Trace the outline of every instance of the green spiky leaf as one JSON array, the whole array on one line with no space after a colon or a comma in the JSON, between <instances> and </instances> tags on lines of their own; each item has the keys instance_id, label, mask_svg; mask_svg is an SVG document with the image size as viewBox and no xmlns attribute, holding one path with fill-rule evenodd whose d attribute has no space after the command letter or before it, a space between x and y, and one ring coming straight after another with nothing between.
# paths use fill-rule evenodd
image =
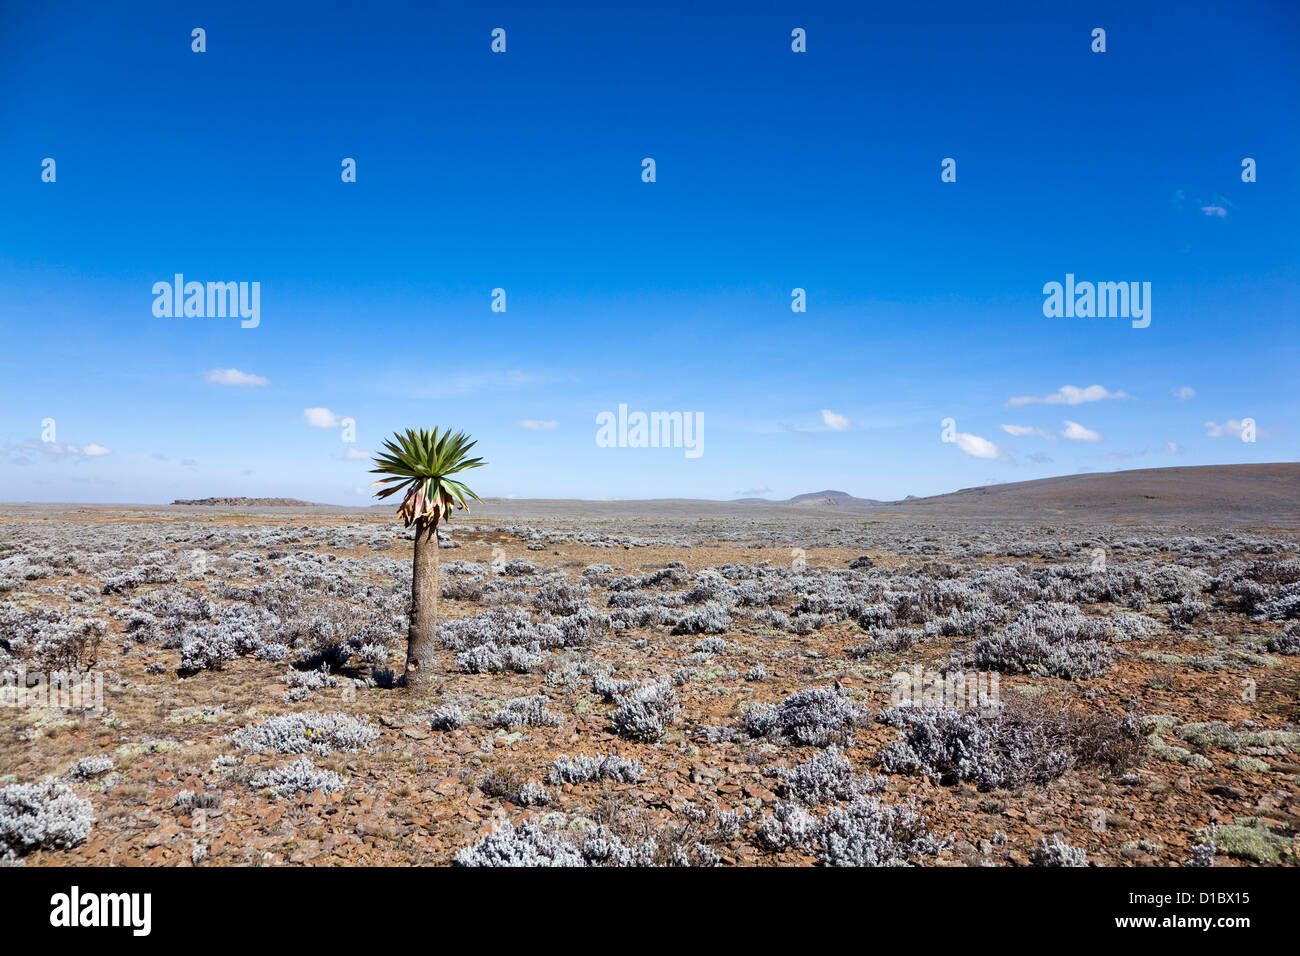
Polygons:
<instances>
[{"instance_id":1,"label":"green spiky leaf","mask_svg":"<svg viewBox=\"0 0 1300 956\"><path fill-rule=\"evenodd\" d=\"M383 486L375 495L382 500L400 491L406 492L398 512L408 526L425 520L433 529L457 507L468 509L465 497L482 500L463 483L449 476L485 464L482 458L468 456L475 443L464 432L407 429L384 442L383 450L372 459L377 466L371 472L387 476L371 484Z\"/></svg>"}]
</instances>

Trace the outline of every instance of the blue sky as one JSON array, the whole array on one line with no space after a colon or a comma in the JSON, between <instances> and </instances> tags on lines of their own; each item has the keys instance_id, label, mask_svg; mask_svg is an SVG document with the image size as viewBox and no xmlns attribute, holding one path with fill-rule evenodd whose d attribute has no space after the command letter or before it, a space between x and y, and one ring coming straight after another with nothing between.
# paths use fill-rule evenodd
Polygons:
<instances>
[{"instance_id":1,"label":"blue sky","mask_svg":"<svg viewBox=\"0 0 1300 956\"><path fill-rule=\"evenodd\" d=\"M867 498L931 493L1092 470L1297 459L1300 7L1293 3L948 5L665 3L648 5L413 3L7 4L0 8L0 499L145 502L209 495L282 495L353 505L367 503L367 456L396 428L450 424L477 437L489 465L473 475L479 494L528 497L782 497L832 486ZM1136 330L1126 318L1045 318L1043 286L1073 273L1080 281L1151 282L1151 326ZM260 282L260 325L229 318L155 317L152 285L183 272L187 280ZM616 409L702 413L704 454L689 459L681 449L597 447L595 415ZM356 444L320 423L355 419ZM957 182L940 182L940 160L957 160ZM507 53L490 52L492 28L505 28ZM807 290L806 313L791 312L791 289ZM191 52L191 29L206 29L207 52ZM807 30L807 53L793 53L791 29ZM357 182L341 182L341 160L357 160ZM1240 163L1256 159L1258 182L1242 183ZM1107 30L1105 53L1092 53L1091 30ZM491 311L493 288L505 288L506 313ZM642 182L642 158L656 160L656 182ZM56 160L56 182L42 182L42 159ZM1239 437L1242 420L1256 422L1256 442ZM54 441L42 441L42 420L56 422Z\"/></svg>"}]
</instances>

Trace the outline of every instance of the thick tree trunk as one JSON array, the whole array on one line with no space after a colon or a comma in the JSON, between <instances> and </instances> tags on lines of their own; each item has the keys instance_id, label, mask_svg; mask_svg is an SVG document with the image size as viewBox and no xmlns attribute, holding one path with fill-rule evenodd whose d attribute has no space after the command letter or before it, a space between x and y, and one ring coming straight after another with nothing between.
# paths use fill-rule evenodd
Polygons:
<instances>
[{"instance_id":1,"label":"thick tree trunk","mask_svg":"<svg viewBox=\"0 0 1300 956\"><path fill-rule=\"evenodd\" d=\"M405 668L405 686L412 690L420 690L432 680L436 645L435 635L439 592L438 571L439 558L436 526L430 522L423 520L416 523L412 586L412 603L409 621L407 656Z\"/></svg>"}]
</instances>

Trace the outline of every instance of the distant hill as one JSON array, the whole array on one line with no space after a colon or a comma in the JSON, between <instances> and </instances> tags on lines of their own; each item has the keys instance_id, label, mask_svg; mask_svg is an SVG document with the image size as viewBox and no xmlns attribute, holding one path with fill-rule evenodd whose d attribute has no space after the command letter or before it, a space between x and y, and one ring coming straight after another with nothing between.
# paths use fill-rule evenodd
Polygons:
<instances>
[{"instance_id":1,"label":"distant hill","mask_svg":"<svg viewBox=\"0 0 1300 956\"><path fill-rule=\"evenodd\" d=\"M733 504L850 511L905 516L1017 518L1049 520L1055 517L1076 520L1160 520L1209 519L1292 526L1300 523L1300 462L1177 467L1080 474L969 488L946 494L889 501L859 498L842 491L825 491L799 495L783 501L749 498L736 500Z\"/></svg>"},{"instance_id":2,"label":"distant hill","mask_svg":"<svg viewBox=\"0 0 1300 956\"><path fill-rule=\"evenodd\" d=\"M172 505L230 507L312 507L314 503L292 498L260 498L238 497L210 497L210 498L190 500L180 499L172 501Z\"/></svg>"},{"instance_id":3,"label":"distant hill","mask_svg":"<svg viewBox=\"0 0 1300 956\"><path fill-rule=\"evenodd\" d=\"M1113 519L1219 519L1291 525L1300 522L1300 462L1177 467L1082 474L970 488L938 496L908 499L883 506L889 513L940 516L1050 519L1063 516L1074 520Z\"/></svg>"},{"instance_id":4,"label":"distant hill","mask_svg":"<svg viewBox=\"0 0 1300 956\"><path fill-rule=\"evenodd\" d=\"M746 504L813 506L852 507L874 506L883 503L873 499L862 499L842 491L827 490L818 492L801 494L782 501L759 498L749 498L735 499L734 503Z\"/></svg>"}]
</instances>

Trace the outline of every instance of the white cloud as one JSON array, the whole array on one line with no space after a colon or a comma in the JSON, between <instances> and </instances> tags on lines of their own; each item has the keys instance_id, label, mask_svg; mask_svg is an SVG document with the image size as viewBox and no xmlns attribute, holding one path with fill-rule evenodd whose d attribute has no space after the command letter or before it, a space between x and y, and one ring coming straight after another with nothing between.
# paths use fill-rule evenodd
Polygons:
<instances>
[{"instance_id":1,"label":"white cloud","mask_svg":"<svg viewBox=\"0 0 1300 956\"><path fill-rule=\"evenodd\" d=\"M1064 423L1067 427L1062 434L1066 439L1084 441L1097 441L1102 440L1102 435L1098 432L1087 428L1075 422L1065 420Z\"/></svg>"},{"instance_id":2,"label":"white cloud","mask_svg":"<svg viewBox=\"0 0 1300 956\"><path fill-rule=\"evenodd\" d=\"M1098 383L1085 388L1069 385L1061 387L1057 392L1044 396L1020 396L1009 399L1007 404L1011 406L1020 406L1030 404L1058 404L1075 405L1107 399L1121 399L1131 397L1124 391L1110 392Z\"/></svg>"},{"instance_id":3,"label":"white cloud","mask_svg":"<svg viewBox=\"0 0 1300 956\"><path fill-rule=\"evenodd\" d=\"M1172 441L1164 442L1163 449L1166 455L1175 456L1182 454L1183 448L1177 443Z\"/></svg>"},{"instance_id":4,"label":"white cloud","mask_svg":"<svg viewBox=\"0 0 1300 956\"><path fill-rule=\"evenodd\" d=\"M206 381L210 383L228 386L264 386L269 384L269 380L265 377L250 373L246 373L234 368L216 368L207 372L205 376Z\"/></svg>"},{"instance_id":5,"label":"white cloud","mask_svg":"<svg viewBox=\"0 0 1300 956\"><path fill-rule=\"evenodd\" d=\"M1057 440L1058 436L1050 430L1029 426L1002 424L1001 428L1008 433L1018 437L1035 436L1047 439L1053 441Z\"/></svg>"},{"instance_id":6,"label":"white cloud","mask_svg":"<svg viewBox=\"0 0 1300 956\"><path fill-rule=\"evenodd\" d=\"M111 449L93 442L84 447L56 442L34 441L26 441L4 446L0 453L10 456L9 461L14 464L31 464L31 459L25 456L27 452L40 452L51 460L64 460L106 456L111 454Z\"/></svg>"},{"instance_id":7,"label":"white cloud","mask_svg":"<svg viewBox=\"0 0 1300 956\"><path fill-rule=\"evenodd\" d=\"M1228 214L1227 210L1223 206L1215 205L1201 206L1201 211L1207 216L1222 218L1226 218Z\"/></svg>"},{"instance_id":8,"label":"white cloud","mask_svg":"<svg viewBox=\"0 0 1300 956\"><path fill-rule=\"evenodd\" d=\"M327 408L315 407L305 409L303 413L306 422L309 426L326 429L339 427L340 421L337 415Z\"/></svg>"},{"instance_id":9,"label":"white cloud","mask_svg":"<svg viewBox=\"0 0 1300 956\"><path fill-rule=\"evenodd\" d=\"M345 452L343 457L347 460L364 460L370 458L367 454L354 447L349 447Z\"/></svg>"},{"instance_id":10,"label":"white cloud","mask_svg":"<svg viewBox=\"0 0 1300 956\"><path fill-rule=\"evenodd\" d=\"M955 443L965 454L982 459L999 460L1005 460L1007 456L995 443L981 437L966 433L956 433L955 438Z\"/></svg>"},{"instance_id":11,"label":"white cloud","mask_svg":"<svg viewBox=\"0 0 1300 956\"><path fill-rule=\"evenodd\" d=\"M852 426L852 422L848 417L841 415L827 409L822 409L821 414L824 424L833 430L840 431L849 430Z\"/></svg>"},{"instance_id":12,"label":"white cloud","mask_svg":"<svg viewBox=\"0 0 1300 956\"><path fill-rule=\"evenodd\" d=\"M765 495L771 493L772 489L765 485L758 485L758 486L736 492L738 496L745 497L752 497Z\"/></svg>"},{"instance_id":13,"label":"white cloud","mask_svg":"<svg viewBox=\"0 0 1300 956\"><path fill-rule=\"evenodd\" d=\"M540 420L526 420L516 421L517 426L529 430L546 431L558 429L559 425L558 421Z\"/></svg>"},{"instance_id":14,"label":"white cloud","mask_svg":"<svg viewBox=\"0 0 1300 956\"><path fill-rule=\"evenodd\" d=\"M1194 397L1196 393L1193 387L1185 385L1172 390L1171 394L1180 401L1185 401Z\"/></svg>"},{"instance_id":15,"label":"white cloud","mask_svg":"<svg viewBox=\"0 0 1300 956\"><path fill-rule=\"evenodd\" d=\"M1203 426L1206 430L1207 437L1241 437L1245 428L1244 420L1230 419L1221 424L1211 421L1205 422ZM1263 429L1255 427L1255 437L1267 437L1269 433Z\"/></svg>"}]
</instances>

